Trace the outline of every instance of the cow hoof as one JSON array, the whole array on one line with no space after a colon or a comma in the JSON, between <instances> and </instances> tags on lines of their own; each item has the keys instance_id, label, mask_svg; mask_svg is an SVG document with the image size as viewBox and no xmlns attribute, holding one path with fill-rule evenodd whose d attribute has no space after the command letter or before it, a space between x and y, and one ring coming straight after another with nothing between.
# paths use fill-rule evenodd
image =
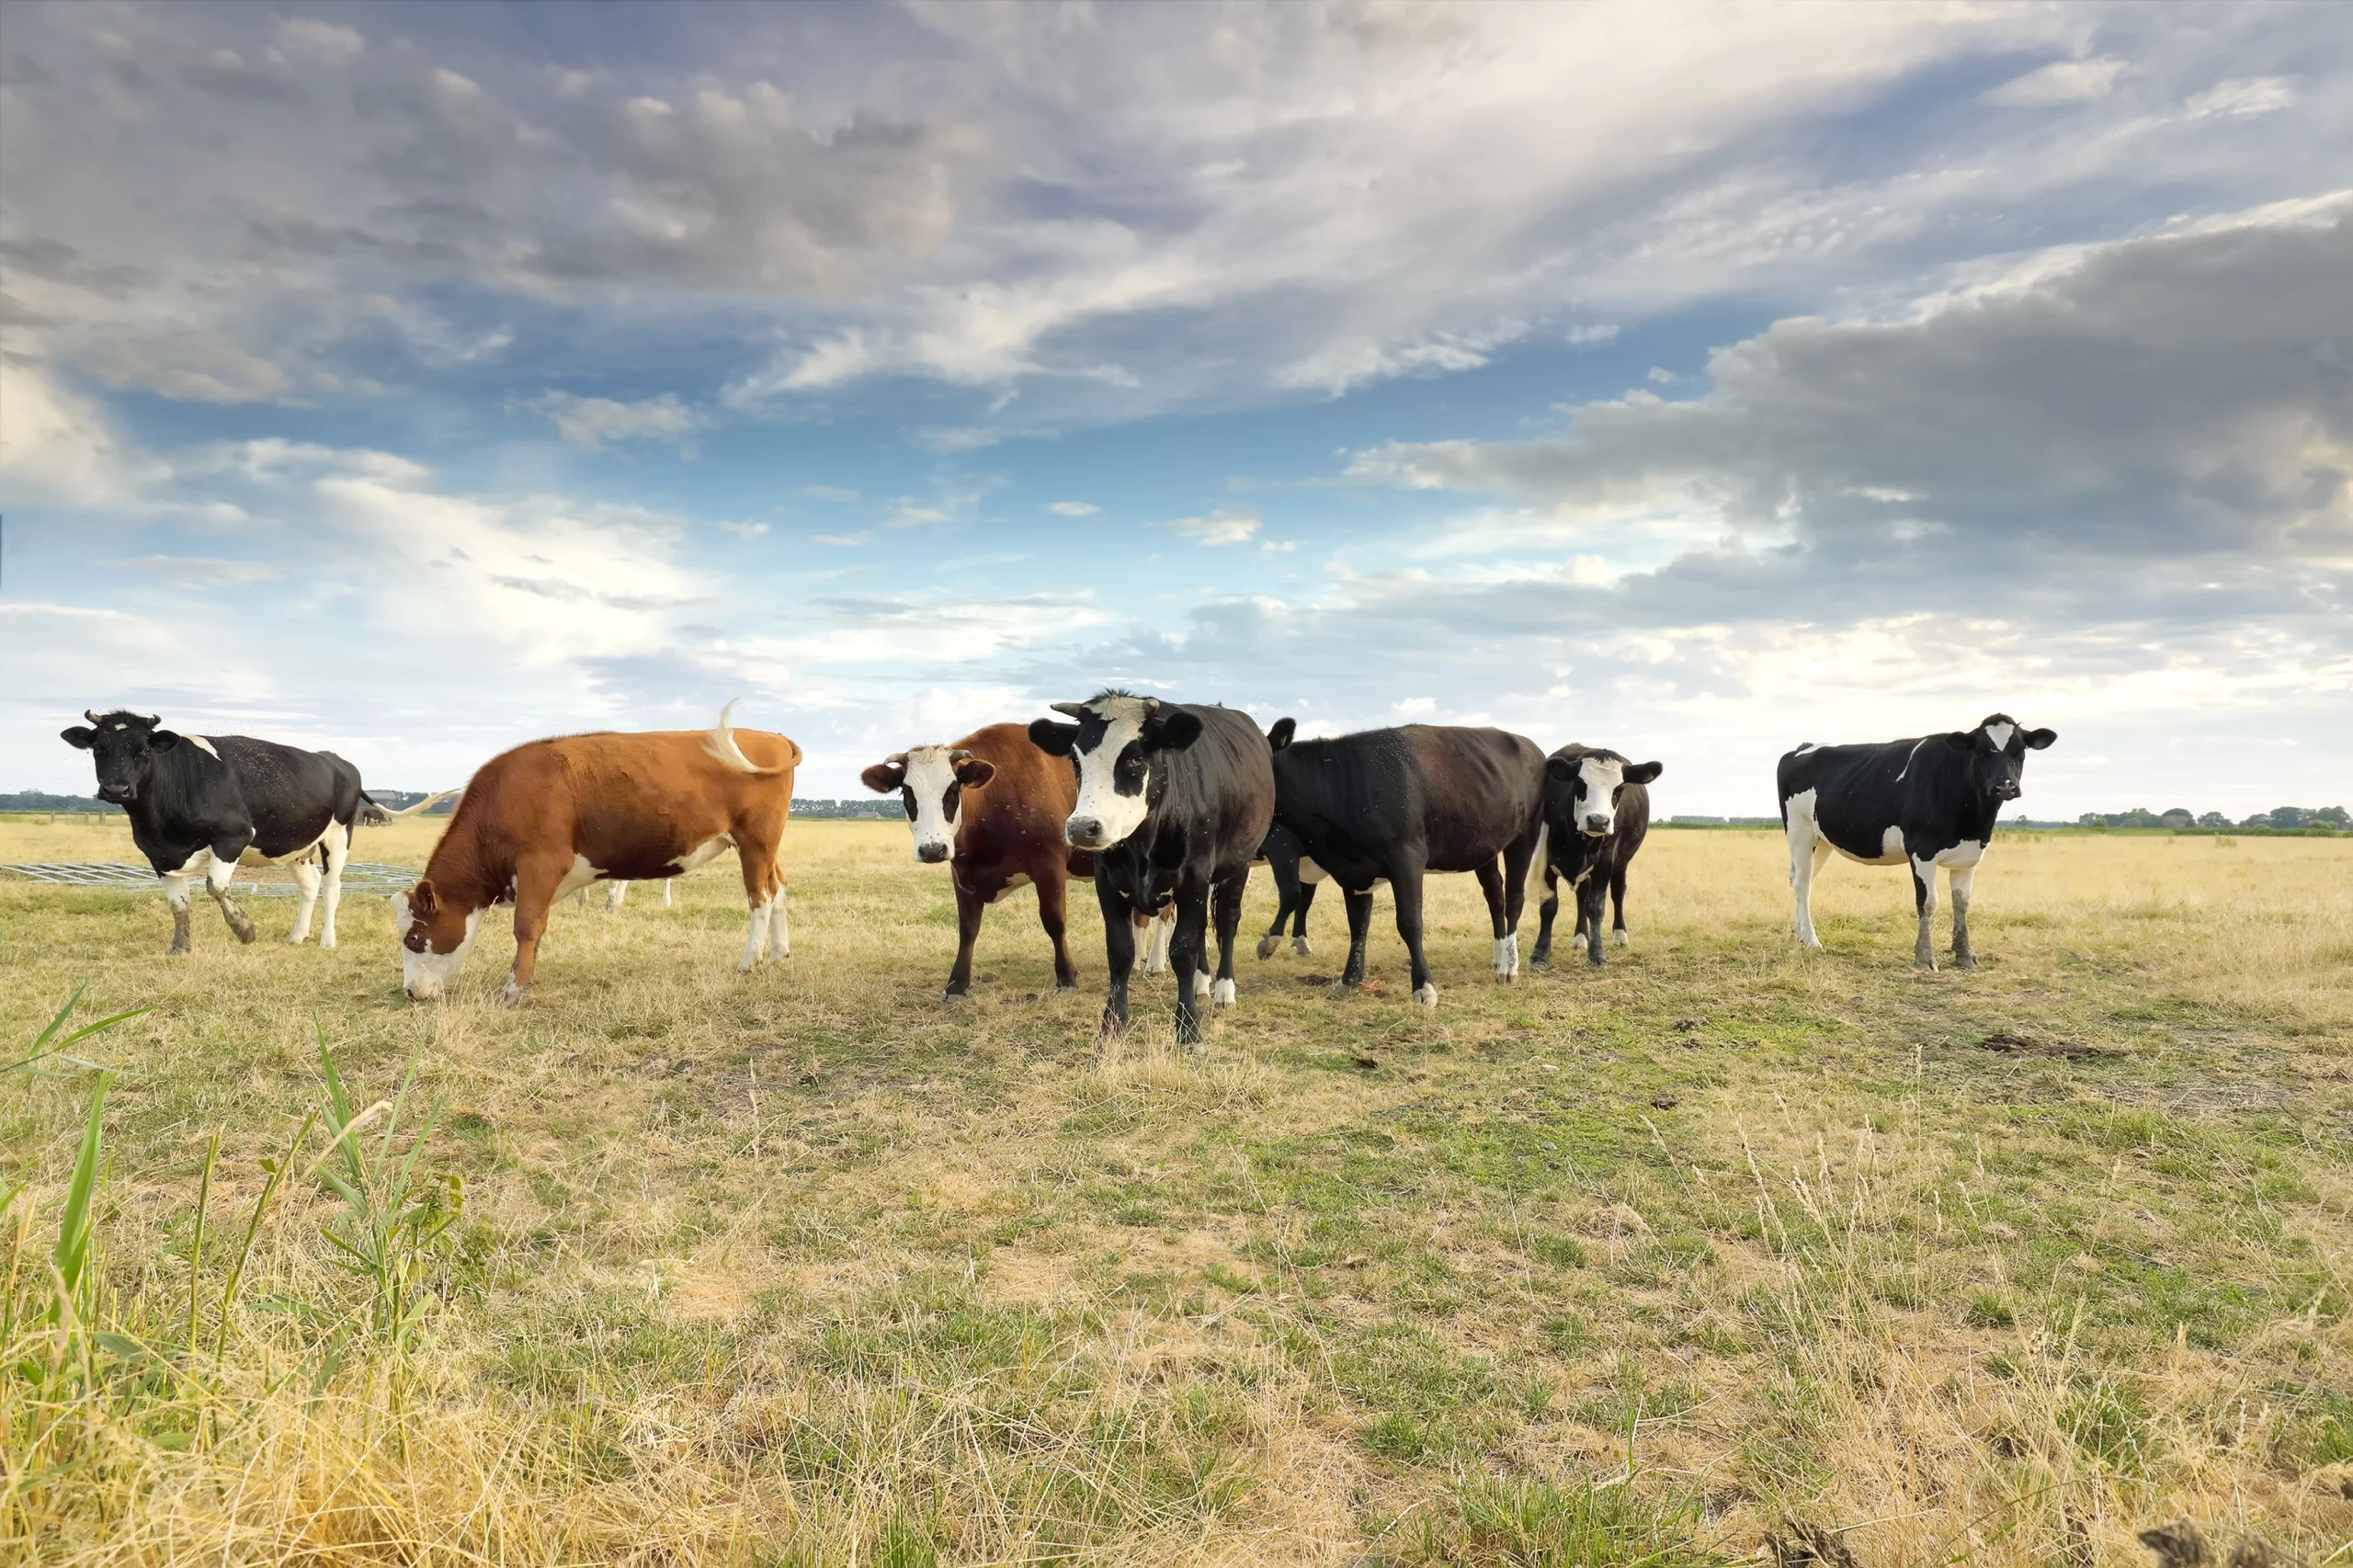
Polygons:
<instances>
[{"instance_id":1,"label":"cow hoof","mask_svg":"<svg viewBox=\"0 0 2353 1568\"><path fill-rule=\"evenodd\" d=\"M190 957L193 951L192 944L177 943L167 949L167 958Z\"/></svg>"},{"instance_id":2,"label":"cow hoof","mask_svg":"<svg viewBox=\"0 0 2353 1568\"><path fill-rule=\"evenodd\" d=\"M318 944L322 950L334 950L337 946L337 940L332 936L323 936L320 939Z\"/></svg>"},{"instance_id":3,"label":"cow hoof","mask_svg":"<svg viewBox=\"0 0 2353 1568\"><path fill-rule=\"evenodd\" d=\"M529 986L518 986L510 979L496 994L496 1005L507 1007L518 1006L528 1000L529 990Z\"/></svg>"},{"instance_id":4,"label":"cow hoof","mask_svg":"<svg viewBox=\"0 0 2353 1568\"><path fill-rule=\"evenodd\" d=\"M1272 957L1279 946L1279 937L1272 936L1264 937L1256 945L1256 955L1258 960L1263 960Z\"/></svg>"},{"instance_id":5,"label":"cow hoof","mask_svg":"<svg viewBox=\"0 0 2353 1568\"><path fill-rule=\"evenodd\" d=\"M943 989L940 998L942 1004L953 1003L966 999L968 993L964 990L952 987Z\"/></svg>"},{"instance_id":6,"label":"cow hoof","mask_svg":"<svg viewBox=\"0 0 2353 1568\"><path fill-rule=\"evenodd\" d=\"M1237 993L1236 983L1229 978L1215 981L1211 992L1212 1005L1218 1006L1231 1006L1235 1005Z\"/></svg>"},{"instance_id":7,"label":"cow hoof","mask_svg":"<svg viewBox=\"0 0 2353 1568\"><path fill-rule=\"evenodd\" d=\"M249 921L241 926L233 925L232 929L241 945L249 945L257 939L257 928Z\"/></svg>"},{"instance_id":8,"label":"cow hoof","mask_svg":"<svg viewBox=\"0 0 2353 1568\"><path fill-rule=\"evenodd\" d=\"M1630 934L1623 928L1613 931L1612 941L1613 945L1621 949L1626 949L1631 947Z\"/></svg>"},{"instance_id":9,"label":"cow hoof","mask_svg":"<svg viewBox=\"0 0 2353 1568\"><path fill-rule=\"evenodd\" d=\"M1438 1002L1438 992L1435 984L1427 983L1414 991L1414 1001L1426 1007L1435 1008Z\"/></svg>"},{"instance_id":10,"label":"cow hoof","mask_svg":"<svg viewBox=\"0 0 2353 1568\"><path fill-rule=\"evenodd\" d=\"M1054 994L1058 995L1074 993L1077 989L1075 982L1058 982L1054 988Z\"/></svg>"},{"instance_id":11,"label":"cow hoof","mask_svg":"<svg viewBox=\"0 0 2353 1568\"><path fill-rule=\"evenodd\" d=\"M1938 966L1933 957L1924 956L1915 957L1915 969L1931 972L1937 971Z\"/></svg>"},{"instance_id":12,"label":"cow hoof","mask_svg":"<svg viewBox=\"0 0 2353 1568\"><path fill-rule=\"evenodd\" d=\"M1962 953L1955 955L1953 964L1956 969L1972 969L1978 966L1978 961L1973 954Z\"/></svg>"},{"instance_id":13,"label":"cow hoof","mask_svg":"<svg viewBox=\"0 0 2353 1568\"><path fill-rule=\"evenodd\" d=\"M1588 950L1588 962L1590 968L1599 968L1606 967L1606 959L1600 949L1597 948Z\"/></svg>"},{"instance_id":14,"label":"cow hoof","mask_svg":"<svg viewBox=\"0 0 2353 1568\"><path fill-rule=\"evenodd\" d=\"M1311 941L1304 936L1294 937L1292 944L1295 954L1301 957L1312 957L1313 951Z\"/></svg>"}]
</instances>

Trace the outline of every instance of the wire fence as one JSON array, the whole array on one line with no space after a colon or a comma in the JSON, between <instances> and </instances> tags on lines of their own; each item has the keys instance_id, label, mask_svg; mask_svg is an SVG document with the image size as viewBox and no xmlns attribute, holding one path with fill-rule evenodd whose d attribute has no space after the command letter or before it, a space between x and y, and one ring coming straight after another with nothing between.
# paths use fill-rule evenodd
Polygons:
<instances>
[{"instance_id":1,"label":"wire fence","mask_svg":"<svg viewBox=\"0 0 2353 1568\"><path fill-rule=\"evenodd\" d=\"M104 862L97 863L0 863L0 877L53 886L132 892L161 891L161 879L146 865ZM341 883L345 893L390 893L412 887L420 873L414 868L374 862L347 861ZM243 897L291 897L301 891L290 873L281 871L268 878L242 876L230 883L231 894Z\"/></svg>"}]
</instances>

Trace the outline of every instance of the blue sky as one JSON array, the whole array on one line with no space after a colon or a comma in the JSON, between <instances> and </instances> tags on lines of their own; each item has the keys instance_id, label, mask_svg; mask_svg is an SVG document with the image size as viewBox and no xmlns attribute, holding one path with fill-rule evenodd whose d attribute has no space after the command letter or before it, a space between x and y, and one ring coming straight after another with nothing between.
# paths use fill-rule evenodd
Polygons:
<instances>
[{"instance_id":1,"label":"blue sky","mask_svg":"<svg viewBox=\"0 0 2353 1568\"><path fill-rule=\"evenodd\" d=\"M1115 684L1332 730L1412 720L1494 723L1665 760L1662 812L1767 812L1772 759L1788 745L1959 728L1998 708L2063 736L2029 771L2027 812L2335 803L2353 789L2353 34L2332 6L14 6L0 48L0 786L87 790L86 761L53 738L85 706L335 747L387 788L451 784L507 744L568 729L699 726L727 699L808 750L802 793L849 795L865 763Z\"/></svg>"}]
</instances>

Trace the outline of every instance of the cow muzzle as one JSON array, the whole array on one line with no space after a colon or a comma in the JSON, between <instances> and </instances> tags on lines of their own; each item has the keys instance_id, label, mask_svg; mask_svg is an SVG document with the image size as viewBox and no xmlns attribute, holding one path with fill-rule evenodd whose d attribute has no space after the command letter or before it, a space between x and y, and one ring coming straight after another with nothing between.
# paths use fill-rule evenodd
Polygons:
<instances>
[{"instance_id":1,"label":"cow muzzle","mask_svg":"<svg viewBox=\"0 0 2353 1568\"><path fill-rule=\"evenodd\" d=\"M1995 787L1995 795L1998 801L2008 801L2019 799L2023 791L2018 782L2006 781Z\"/></svg>"},{"instance_id":2,"label":"cow muzzle","mask_svg":"<svg viewBox=\"0 0 2353 1568\"><path fill-rule=\"evenodd\" d=\"M134 799L136 795L135 786L126 783L100 785L97 792L99 799L109 803L125 803Z\"/></svg>"},{"instance_id":3,"label":"cow muzzle","mask_svg":"<svg viewBox=\"0 0 2353 1568\"><path fill-rule=\"evenodd\" d=\"M1582 830L1587 836L1605 836L1611 831L1612 820L1608 815L1589 814L1584 818Z\"/></svg>"},{"instance_id":4,"label":"cow muzzle","mask_svg":"<svg viewBox=\"0 0 2353 1568\"><path fill-rule=\"evenodd\" d=\"M1065 835L1067 842L1074 847L1090 849L1103 847L1104 831L1100 820L1091 817L1071 817L1066 824Z\"/></svg>"},{"instance_id":5,"label":"cow muzzle","mask_svg":"<svg viewBox=\"0 0 2353 1568\"><path fill-rule=\"evenodd\" d=\"M915 851L915 858L924 864L938 864L949 858L949 846L941 843L925 843L916 846Z\"/></svg>"}]
</instances>

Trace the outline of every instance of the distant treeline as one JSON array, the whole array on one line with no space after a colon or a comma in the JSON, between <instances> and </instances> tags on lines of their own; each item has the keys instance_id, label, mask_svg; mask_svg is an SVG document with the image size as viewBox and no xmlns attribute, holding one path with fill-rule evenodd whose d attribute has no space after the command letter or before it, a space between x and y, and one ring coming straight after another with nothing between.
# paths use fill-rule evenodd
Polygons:
<instances>
[{"instance_id":1,"label":"distant treeline","mask_svg":"<svg viewBox=\"0 0 2353 1568\"><path fill-rule=\"evenodd\" d=\"M2309 808L2280 806L2234 821L2218 811L2196 814L2182 807L2158 812L2142 807L2116 813L2086 812L2074 824L2080 827L2119 829L2170 829L2175 831L2319 832L2343 832L2353 826L2345 807Z\"/></svg>"},{"instance_id":2,"label":"distant treeline","mask_svg":"<svg viewBox=\"0 0 2353 1568\"><path fill-rule=\"evenodd\" d=\"M94 797L75 796L60 796L40 791L23 791L11 794L0 794L0 812L14 812L74 813L120 815L122 808L99 801Z\"/></svg>"},{"instance_id":3,"label":"distant treeline","mask_svg":"<svg viewBox=\"0 0 2353 1568\"><path fill-rule=\"evenodd\" d=\"M818 820L862 819L903 820L904 809L896 799L854 800L795 799L790 803L793 817ZM402 809L425 798L427 792L379 790L370 787L369 795L388 809ZM440 802L421 814L426 817L446 816L454 810L455 801Z\"/></svg>"}]
</instances>

